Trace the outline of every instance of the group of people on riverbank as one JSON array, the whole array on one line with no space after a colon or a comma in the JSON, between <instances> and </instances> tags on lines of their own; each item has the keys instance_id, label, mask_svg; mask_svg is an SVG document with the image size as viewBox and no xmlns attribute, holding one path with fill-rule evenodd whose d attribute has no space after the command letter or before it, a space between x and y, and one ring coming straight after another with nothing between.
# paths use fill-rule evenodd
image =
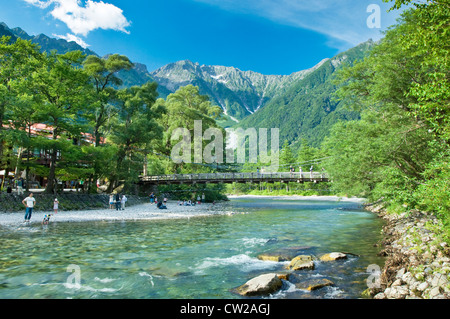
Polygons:
<instances>
[{"instance_id":1,"label":"group of people on riverbank","mask_svg":"<svg viewBox=\"0 0 450 319\"><path fill-rule=\"evenodd\" d=\"M203 193L201 198L200 195L197 195L197 199L195 201L194 199L190 200L179 200L178 203L179 206L194 206L197 204L201 204L205 203L205 198L206 198L204 193Z\"/></svg>"},{"instance_id":2,"label":"group of people on riverbank","mask_svg":"<svg viewBox=\"0 0 450 319\"><path fill-rule=\"evenodd\" d=\"M200 204L205 203L206 197L204 193L203 192L200 198L200 195L197 195L197 201L194 200L194 199L186 201L187 200L179 200L177 204L180 206L193 206L197 204ZM164 197L162 202L157 200L159 199L157 197L153 192L149 194L150 204L156 204L158 209L167 209L167 197Z\"/></svg>"},{"instance_id":3,"label":"group of people on riverbank","mask_svg":"<svg viewBox=\"0 0 450 319\"><path fill-rule=\"evenodd\" d=\"M127 198L125 194L123 195L119 194L121 193L117 193L115 194L111 194L109 200L110 209L123 210L125 210L125 206L128 199Z\"/></svg>"},{"instance_id":4,"label":"group of people on riverbank","mask_svg":"<svg viewBox=\"0 0 450 319\"><path fill-rule=\"evenodd\" d=\"M109 201L109 209L125 210L125 206L128 199L126 195L118 193L110 194ZM30 223L33 211L36 205L36 200L32 193L31 193L21 201L25 208L24 223ZM167 209L167 197L164 197L163 200L158 200L157 196L153 192L149 196L151 205L156 204L157 209ZM193 206L197 204L202 204L206 202L206 197L204 193L202 195L198 195L196 202L194 199L187 201L186 200L177 202L179 206ZM55 198L53 204L53 213L45 214L42 224L46 225L50 222L50 217L58 213L59 206L59 202L57 198Z\"/></svg>"},{"instance_id":5,"label":"group of people on riverbank","mask_svg":"<svg viewBox=\"0 0 450 319\"><path fill-rule=\"evenodd\" d=\"M156 204L156 207L159 209L167 209L167 197L165 197L164 196L163 201L158 201L158 199L156 195L152 192L149 196L151 205Z\"/></svg>"}]
</instances>

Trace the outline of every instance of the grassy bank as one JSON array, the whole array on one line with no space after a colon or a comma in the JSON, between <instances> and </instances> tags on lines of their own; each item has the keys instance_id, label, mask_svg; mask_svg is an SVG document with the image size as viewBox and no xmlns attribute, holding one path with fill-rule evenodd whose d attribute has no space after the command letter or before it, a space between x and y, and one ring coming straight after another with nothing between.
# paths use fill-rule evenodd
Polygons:
<instances>
[{"instance_id":1,"label":"grassy bank","mask_svg":"<svg viewBox=\"0 0 450 319\"><path fill-rule=\"evenodd\" d=\"M283 183L276 183L272 184L264 183L260 184L257 183L253 184L228 184L226 187L226 193L230 195L256 195L279 196L287 196L291 195L306 196L310 196L314 195L321 196L328 196L339 195L332 191L327 183L322 183L318 184L312 183L305 183L301 184L297 183L288 183L287 185Z\"/></svg>"}]
</instances>

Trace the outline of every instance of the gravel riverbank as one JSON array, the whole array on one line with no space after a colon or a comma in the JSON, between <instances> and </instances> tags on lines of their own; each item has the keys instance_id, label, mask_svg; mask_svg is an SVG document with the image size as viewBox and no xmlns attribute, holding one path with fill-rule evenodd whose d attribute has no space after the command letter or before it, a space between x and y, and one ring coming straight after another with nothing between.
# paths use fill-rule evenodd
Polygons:
<instances>
[{"instance_id":1,"label":"gravel riverbank","mask_svg":"<svg viewBox=\"0 0 450 319\"><path fill-rule=\"evenodd\" d=\"M33 212L45 212L50 213L53 209L53 203L55 198L57 198L59 202L59 208L64 211L85 210L95 210L107 208L109 207L109 195L103 194L89 194L73 192L69 192L55 195L53 194L45 194L41 192L34 192L33 195L36 200L36 205ZM24 212L25 210L22 200L28 196L30 192L25 193L22 195L18 195L15 193L9 193L0 193L0 213ZM126 194L127 198L127 206L132 206L148 202L148 198Z\"/></svg>"},{"instance_id":2,"label":"gravel riverbank","mask_svg":"<svg viewBox=\"0 0 450 319\"><path fill-rule=\"evenodd\" d=\"M108 221L115 221L161 219L168 219L187 218L220 214L230 215L234 213L226 208L226 202L220 202L214 205L210 203L192 206L179 206L177 201L171 200L167 201L167 209L158 209L156 204L150 204L147 199L137 198L131 198L132 205L126 205L125 210L108 209L109 205L102 205L96 208L92 202L83 209L67 210L65 206L61 204L59 212L51 217L51 223L64 222L85 222ZM22 208L20 211L4 212L0 213L0 226L11 227L15 227L23 223L25 210L22 204ZM40 224L46 214L53 213L49 205L47 209L37 209L32 212L31 224Z\"/></svg>"},{"instance_id":3,"label":"gravel riverbank","mask_svg":"<svg viewBox=\"0 0 450 319\"><path fill-rule=\"evenodd\" d=\"M450 299L450 248L443 238L442 233L443 226L441 221L431 214L414 210L408 213L404 213L399 215L387 214L381 205L373 205L365 207L387 221L383 229L384 239L382 244L383 248L381 254L387 256L385 266L381 273L380 280L380 288L372 288L367 291L374 299Z\"/></svg>"}]
</instances>

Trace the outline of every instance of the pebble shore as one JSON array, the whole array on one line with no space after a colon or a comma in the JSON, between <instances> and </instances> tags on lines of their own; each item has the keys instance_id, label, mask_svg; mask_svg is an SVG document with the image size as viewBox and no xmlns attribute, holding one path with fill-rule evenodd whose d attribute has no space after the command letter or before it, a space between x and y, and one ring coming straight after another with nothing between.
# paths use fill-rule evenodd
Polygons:
<instances>
[{"instance_id":1,"label":"pebble shore","mask_svg":"<svg viewBox=\"0 0 450 319\"><path fill-rule=\"evenodd\" d=\"M386 213L381 205L372 205L365 208L377 214L387 222L383 229L384 239L382 245L384 249L379 253L387 257L385 265L380 277L380 287L368 289L367 294L375 299L450 299L450 248L443 238L442 233L443 226L441 221L431 214L415 210L398 215Z\"/></svg>"}]
</instances>

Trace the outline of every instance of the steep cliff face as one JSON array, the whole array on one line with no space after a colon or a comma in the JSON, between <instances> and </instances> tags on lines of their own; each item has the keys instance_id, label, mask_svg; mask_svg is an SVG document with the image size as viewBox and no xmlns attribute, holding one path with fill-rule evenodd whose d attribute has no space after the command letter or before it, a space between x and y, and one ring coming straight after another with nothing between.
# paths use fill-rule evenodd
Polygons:
<instances>
[{"instance_id":1,"label":"steep cliff face","mask_svg":"<svg viewBox=\"0 0 450 319\"><path fill-rule=\"evenodd\" d=\"M42 51L51 52L49 51L55 50L59 53L62 54L66 53L70 51L79 50L89 56L96 53L88 49L82 47L76 43L72 41L67 41L63 39L58 39L49 37L43 34L35 35L36 36L30 35L22 29L18 27L11 29L4 23L0 23L0 36L10 36L12 42L15 42L18 37L25 40L31 40L31 42L39 45Z\"/></svg>"},{"instance_id":2,"label":"steep cliff face","mask_svg":"<svg viewBox=\"0 0 450 319\"><path fill-rule=\"evenodd\" d=\"M358 60L362 60L369 52L374 44L371 40L359 45L328 60L323 61L319 67L290 83L287 88L279 92L258 112L247 117L240 122L239 126L243 128L253 127L258 128L279 128L281 144L286 140L295 147L299 146L302 140L306 140L310 145L319 146L322 141L328 134L331 127L337 122L358 119L360 114L344 107L341 101L336 100L335 93L337 88L334 82L336 72L346 64L352 64Z\"/></svg>"},{"instance_id":3,"label":"steep cliff face","mask_svg":"<svg viewBox=\"0 0 450 319\"><path fill-rule=\"evenodd\" d=\"M179 87L191 84L198 86L201 93L209 95L213 102L222 107L225 113L237 119L242 119L249 115L254 113L262 107L271 99L280 94L293 82L303 78L308 74L312 72L327 60L327 58L316 66L310 69L294 73L290 75L265 75L251 71L242 71L234 67L201 65L187 60L175 62L167 65L151 73L152 78L161 86L165 88L170 92L176 91Z\"/></svg>"}]
</instances>

